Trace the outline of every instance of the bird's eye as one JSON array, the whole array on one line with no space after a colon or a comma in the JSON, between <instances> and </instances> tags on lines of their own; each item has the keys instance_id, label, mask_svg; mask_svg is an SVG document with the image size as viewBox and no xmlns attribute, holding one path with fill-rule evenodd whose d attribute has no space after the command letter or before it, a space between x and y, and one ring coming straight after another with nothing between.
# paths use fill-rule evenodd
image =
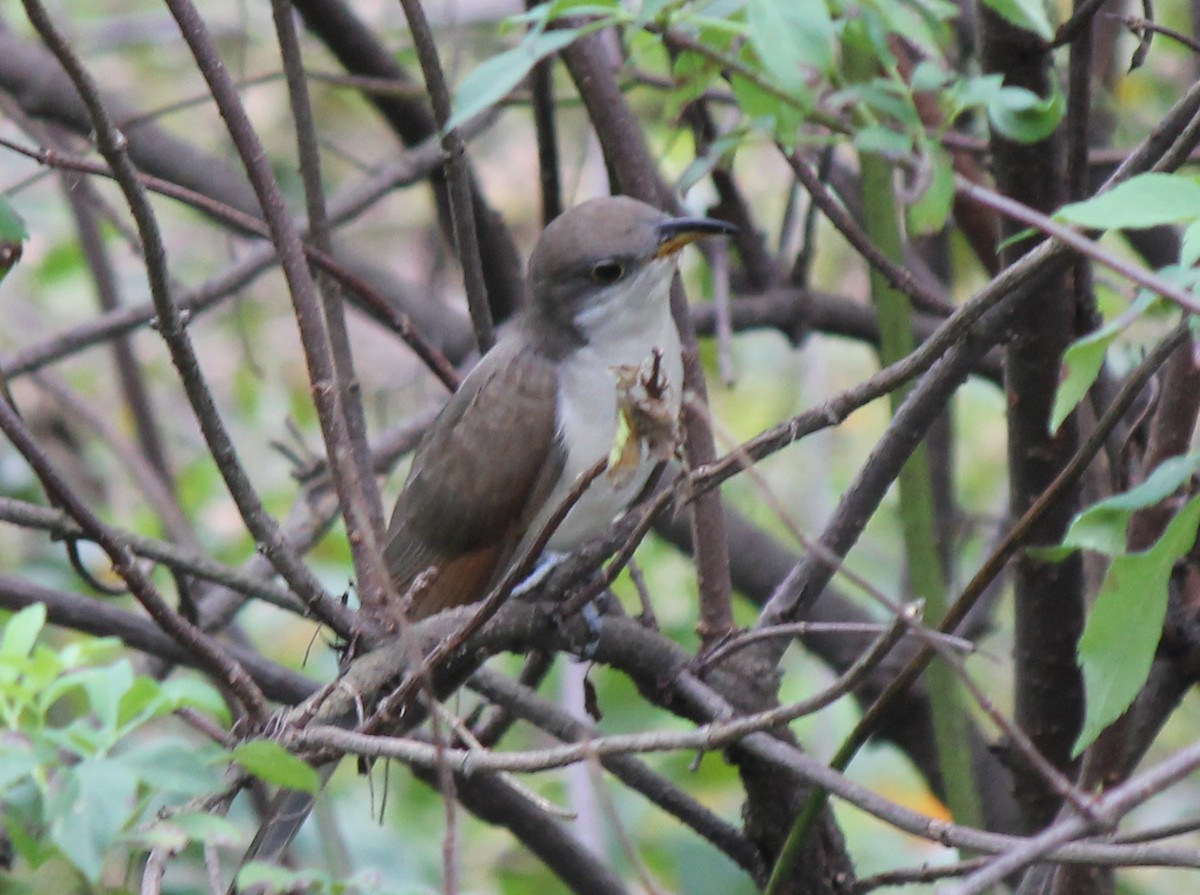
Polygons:
<instances>
[{"instance_id":1,"label":"bird's eye","mask_svg":"<svg viewBox=\"0 0 1200 895\"><path fill-rule=\"evenodd\" d=\"M597 264L590 269L590 278L596 283L602 285L608 285L616 282L624 276L625 272L625 268L621 263L614 261L606 261Z\"/></svg>"}]
</instances>

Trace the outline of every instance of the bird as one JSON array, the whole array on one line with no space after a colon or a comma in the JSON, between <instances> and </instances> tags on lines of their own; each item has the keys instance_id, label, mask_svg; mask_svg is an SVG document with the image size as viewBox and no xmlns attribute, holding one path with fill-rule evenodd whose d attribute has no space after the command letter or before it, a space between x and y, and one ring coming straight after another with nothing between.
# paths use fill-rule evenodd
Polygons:
<instances>
[{"instance_id":1,"label":"bird","mask_svg":"<svg viewBox=\"0 0 1200 895\"><path fill-rule=\"evenodd\" d=\"M607 456L619 457L618 468L592 482L551 535L544 549L547 556L567 553L603 533L643 489L661 455L638 431L618 442L623 412L628 423L641 409L675 424L681 406L683 369L679 334L670 310L670 292L681 248L699 239L737 232L733 224L706 217L676 217L628 196L607 196L588 200L562 213L545 227L529 259L525 304L448 400L420 442L385 535L384 557L403 619L415 622L445 609L480 601L520 557L581 475Z\"/></svg>"},{"instance_id":2,"label":"bird","mask_svg":"<svg viewBox=\"0 0 1200 895\"><path fill-rule=\"evenodd\" d=\"M546 552L566 553L602 533L643 489L660 455L653 448L657 426L678 416L682 398L682 361L679 335L670 311L670 292L681 248L698 239L737 232L732 224L705 217L673 217L639 200L619 196L595 198L568 210L546 226L529 259L525 305L450 397L421 439L385 535L384 560L398 595L395 622L419 621L442 610L482 600L531 542L580 476L608 457L611 469L588 487L546 543ZM310 792L283 790L242 860L276 861L300 827L314 802ZM620 446L618 435L622 413L642 428ZM335 724L354 724L357 712L331 720ZM336 762L319 769L326 779Z\"/></svg>"}]
</instances>

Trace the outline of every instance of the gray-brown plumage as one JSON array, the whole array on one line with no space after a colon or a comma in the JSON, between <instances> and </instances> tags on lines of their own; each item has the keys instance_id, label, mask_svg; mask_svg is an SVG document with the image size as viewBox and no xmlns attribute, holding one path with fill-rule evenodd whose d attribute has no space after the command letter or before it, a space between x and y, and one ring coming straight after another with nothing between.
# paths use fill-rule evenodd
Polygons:
<instances>
[{"instance_id":1,"label":"gray-brown plumage","mask_svg":"<svg viewBox=\"0 0 1200 895\"><path fill-rule=\"evenodd\" d=\"M482 599L569 490L579 474L610 453L617 425L616 367L638 367L658 353L666 392L659 410L678 413L683 373L678 338L669 310L669 291L678 249L705 235L732 232L729 225L705 219L672 219L646 204L619 197L593 200L566 212L546 229L530 260L529 308L503 330L495 347L482 358L434 421L418 449L389 526L384 556L398 593L411 599L406 615L416 620L446 608ZM566 551L599 534L642 488L653 464L644 450L634 470L596 480L549 540L548 549ZM286 791L243 859L277 860L313 804L309 792ZM425 585L413 587L426 571Z\"/></svg>"},{"instance_id":2,"label":"gray-brown plumage","mask_svg":"<svg viewBox=\"0 0 1200 895\"><path fill-rule=\"evenodd\" d=\"M679 248L703 236L731 231L729 225L705 219L671 218L647 204L623 196L589 201L569 211L547 227L530 259L528 308L512 322L447 403L423 439L389 525L384 557L397 592L407 599L407 617L415 619L482 598L573 485L576 477L609 453L617 428L616 366L644 364L659 352L671 410L678 412L683 373L678 338L669 310L669 292ZM550 539L549 550L569 550L600 533L640 491L653 465L649 460L619 483L601 478L592 485Z\"/></svg>"},{"instance_id":3,"label":"gray-brown plumage","mask_svg":"<svg viewBox=\"0 0 1200 895\"><path fill-rule=\"evenodd\" d=\"M556 383L553 362L524 339L504 338L480 362L440 414L424 440L390 524L384 558L399 593L406 593L417 575L433 566L438 569L427 588L416 594L409 614L418 618L477 599L521 537L534 496L549 489L561 469L562 451L555 449ZM438 460L451 456L469 473L448 472ZM519 440L524 450L500 449ZM508 409L503 414L489 410L501 405Z\"/></svg>"}]
</instances>

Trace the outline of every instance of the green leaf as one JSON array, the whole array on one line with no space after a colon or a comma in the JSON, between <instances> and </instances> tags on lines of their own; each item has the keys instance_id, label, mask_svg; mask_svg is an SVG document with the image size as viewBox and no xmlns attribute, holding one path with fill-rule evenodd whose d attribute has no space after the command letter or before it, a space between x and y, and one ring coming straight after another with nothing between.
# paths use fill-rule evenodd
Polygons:
<instances>
[{"instance_id":1,"label":"green leaf","mask_svg":"<svg viewBox=\"0 0 1200 895\"><path fill-rule=\"evenodd\" d=\"M1160 463L1148 477L1138 486L1097 503L1091 509L1102 507L1133 511L1150 507L1156 505L1182 487L1200 467L1200 450L1188 454L1171 457Z\"/></svg>"},{"instance_id":2,"label":"green leaf","mask_svg":"<svg viewBox=\"0 0 1200 895\"><path fill-rule=\"evenodd\" d=\"M1101 369L1109 346L1119 333L1096 331L1075 341L1065 352L1063 358L1063 374L1056 393L1049 426L1051 434L1057 432L1065 420L1090 389Z\"/></svg>"},{"instance_id":3,"label":"green leaf","mask_svg":"<svg viewBox=\"0 0 1200 895\"><path fill-rule=\"evenodd\" d=\"M1078 339L1064 352L1063 373L1052 410L1049 432L1056 432L1062 423L1083 397L1091 386L1102 367L1108 346L1126 328L1145 314L1158 299L1153 293L1145 292L1139 296L1125 312L1101 328Z\"/></svg>"},{"instance_id":4,"label":"green leaf","mask_svg":"<svg viewBox=\"0 0 1200 895\"><path fill-rule=\"evenodd\" d=\"M1084 725L1074 748L1077 756L1110 724L1128 709L1147 678L1161 633L1167 607L1169 578L1175 562L1192 547L1200 520L1200 495L1191 499L1171 521L1163 535L1153 547L1144 552L1116 557L1110 565L1078 646L1079 663L1084 675L1086 707Z\"/></svg>"},{"instance_id":5,"label":"green leaf","mask_svg":"<svg viewBox=\"0 0 1200 895\"><path fill-rule=\"evenodd\" d=\"M1188 175L1148 172L1131 178L1093 198L1063 206L1053 215L1056 219L1081 226L1101 229L1142 228L1166 224L1190 222L1200 219L1200 181Z\"/></svg>"},{"instance_id":6,"label":"green leaf","mask_svg":"<svg viewBox=\"0 0 1200 895\"><path fill-rule=\"evenodd\" d=\"M720 66L708 56L694 51L684 50L675 56L671 68L675 86L671 93L671 101L673 106L681 106L700 97L720 73Z\"/></svg>"},{"instance_id":7,"label":"green leaf","mask_svg":"<svg viewBox=\"0 0 1200 895\"><path fill-rule=\"evenodd\" d=\"M942 96L947 105L947 118L952 121L965 110L981 107L985 107L995 99L1003 88L1003 79L1001 75L991 74L954 79L948 84Z\"/></svg>"},{"instance_id":8,"label":"green leaf","mask_svg":"<svg viewBox=\"0 0 1200 895\"><path fill-rule=\"evenodd\" d=\"M197 812L174 815L170 821L183 829L191 840L217 845L235 844L240 841L241 835L236 825L227 819L208 812Z\"/></svg>"},{"instance_id":9,"label":"green leaf","mask_svg":"<svg viewBox=\"0 0 1200 895\"><path fill-rule=\"evenodd\" d=\"M914 69L909 80L910 88L916 93L937 91L942 89L952 82L954 75L942 65L931 60L921 60Z\"/></svg>"},{"instance_id":10,"label":"green leaf","mask_svg":"<svg viewBox=\"0 0 1200 895\"><path fill-rule=\"evenodd\" d=\"M1084 549L1116 557L1124 554L1127 548L1127 531L1130 518L1135 511L1158 504L1177 491L1200 467L1200 450L1190 454L1170 458L1162 463L1137 487L1099 502L1077 514L1071 523L1060 545L1032 548L1027 551L1034 558L1047 562L1058 562L1077 550Z\"/></svg>"},{"instance_id":11,"label":"green leaf","mask_svg":"<svg viewBox=\"0 0 1200 895\"><path fill-rule=\"evenodd\" d=\"M7 242L22 242L28 239L29 235L23 221L4 197L0 195L0 241Z\"/></svg>"},{"instance_id":12,"label":"green leaf","mask_svg":"<svg viewBox=\"0 0 1200 895\"><path fill-rule=\"evenodd\" d=\"M1187 224L1182 237L1179 261L1179 265L1186 268L1193 267L1200 259L1200 217Z\"/></svg>"},{"instance_id":13,"label":"green leaf","mask_svg":"<svg viewBox=\"0 0 1200 895\"><path fill-rule=\"evenodd\" d=\"M833 48L834 29L831 17L824 0L749 0L746 13L750 41L762 62L775 80L788 92L802 95L808 92L805 73L815 68L822 72L832 71L835 63Z\"/></svg>"},{"instance_id":14,"label":"green leaf","mask_svg":"<svg viewBox=\"0 0 1200 895\"><path fill-rule=\"evenodd\" d=\"M835 95L834 100L840 100L842 95L852 97L863 103L880 117L893 119L908 130L915 132L921 131L923 127L910 92L903 86L884 78L874 78L867 82L854 84L841 95Z\"/></svg>"},{"instance_id":15,"label":"green leaf","mask_svg":"<svg viewBox=\"0 0 1200 895\"><path fill-rule=\"evenodd\" d=\"M952 163L947 153L940 146L925 146L928 155L924 160L930 171L928 183L923 191L907 208L907 221L910 232L917 235L926 235L938 232L944 228L953 206L954 194L954 173Z\"/></svg>"},{"instance_id":16,"label":"green leaf","mask_svg":"<svg viewBox=\"0 0 1200 895\"><path fill-rule=\"evenodd\" d=\"M274 893L289 892L327 892L333 888L333 879L327 875L313 869L293 870L260 862L250 862L239 870L236 877L236 885L239 890L247 890L262 886L266 892Z\"/></svg>"},{"instance_id":17,"label":"green leaf","mask_svg":"<svg viewBox=\"0 0 1200 895\"><path fill-rule=\"evenodd\" d=\"M198 842L218 846L234 846L242 839L237 826L225 818L204 812L190 812L172 815L169 819L156 822L149 829L136 831L126 837L126 841L148 848L157 847L167 847L179 850L190 842Z\"/></svg>"},{"instance_id":18,"label":"green leaf","mask_svg":"<svg viewBox=\"0 0 1200 895\"><path fill-rule=\"evenodd\" d=\"M42 762L41 758L31 747L13 742L5 744L4 750L0 754L0 794L16 783L28 777Z\"/></svg>"},{"instance_id":19,"label":"green leaf","mask_svg":"<svg viewBox=\"0 0 1200 895\"><path fill-rule=\"evenodd\" d=\"M197 796L214 791L220 786L220 776L211 759L216 752L223 760L228 755L218 747L207 745L200 747L179 737L169 736L155 739L123 751L117 759L134 773L138 779L156 793L168 793L186 796Z\"/></svg>"},{"instance_id":20,"label":"green leaf","mask_svg":"<svg viewBox=\"0 0 1200 895\"><path fill-rule=\"evenodd\" d=\"M171 707L163 697L162 688L159 682L147 676L139 675L133 681L120 700L118 716L118 721L123 736L152 718L169 711Z\"/></svg>"},{"instance_id":21,"label":"green leaf","mask_svg":"<svg viewBox=\"0 0 1200 895\"><path fill-rule=\"evenodd\" d=\"M736 73L731 76L731 85L739 107L748 120L779 138L784 143L790 145L803 122L805 111L811 108L811 97L806 87L802 93L792 93L792 103L752 79Z\"/></svg>"},{"instance_id":22,"label":"green leaf","mask_svg":"<svg viewBox=\"0 0 1200 895\"><path fill-rule=\"evenodd\" d=\"M114 735L121 717L121 704L127 693L134 685L135 677L131 663L127 660L120 660L108 666L83 670L71 675L87 693L91 710L100 722L103 730Z\"/></svg>"},{"instance_id":23,"label":"green leaf","mask_svg":"<svg viewBox=\"0 0 1200 895\"><path fill-rule=\"evenodd\" d=\"M669 6L677 0L643 0L639 7L637 14L632 24L632 28L640 30L647 24L656 19Z\"/></svg>"},{"instance_id":24,"label":"green leaf","mask_svg":"<svg viewBox=\"0 0 1200 895\"><path fill-rule=\"evenodd\" d=\"M1023 143L1032 143L1045 139L1056 130L1065 110L1065 98L1056 85L1050 94L1044 98L1029 90L1019 87L1001 87L987 104L989 119L998 132L1006 138Z\"/></svg>"},{"instance_id":25,"label":"green leaf","mask_svg":"<svg viewBox=\"0 0 1200 895\"><path fill-rule=\"evenodd\" d=\"M72 864L93 884L98 883L105 858L137 807L137 779L130 769L119 762L103 758L83 761L64 771L63 787L48 805L50 838Z\"/></svg>"},{"instance_id":26,"label":"green leaf","mask_svg":"<svg viewBox=\"0 0 1200 895\"><path fill-rule=\"evenodd\" d=\"M1054 38L1054 29L1049 20L1046 7L1042 0L983 0L984 4L1012 24L1036 34L1044 40L1049 41Z\"/></svg>"},{"instance_id":27,"label":"green leaf","mask_svg":"<svg viewBox=\"0 0 1200 895\"><path fill-rule=\"evenodd\" d=\"M40 602L24 608L13 615L5 626L0 641L0 657L29 657L46 621L46 606Z\"/></svg>"},{"instance_id":28,"label":"green leaf","mask_svg":"<svg viewBox=\"0 0 1200 895\"><path fill-rule=\"evenodd\" d=\"M519 45L481 63L464 78L454 98L454 110L445 127L446 131L458 126L501 100L523 80L538 62L566 47L582 33L584 29L562 29L549 31L530 31Z\"/></svg>"},{"instance_id":29,"label":"green leaf","mask_svg":"<svg viewBox=\"0 0 1200 895\"><path fill-rule=\"evenodd\" d=\"M895 2L884 0L873 7L883 19L888 34L900 36L924 51L918 55L932 59L941 59L944 53L946 23L951 17L959 14L958 9L945 4L939 5L931 3Z\"/></svg>"},{"instance_id":30,"label":"green leaf","mask_svg":"<svg viewBox=\"0 0 1200 895\"><path fill-rule=\"evenodd\" d=\"M731 161L734 153L745 141L746 135L744 131L736 130L717 139L708 146L706 152L692 161L680 176L676 189L680 195L686 195L693 186L719 166Z\"/></svg>"},{"instance_id":31,"label":"green leaf","mask_svg":"<svg viewBox=\"0 0 1200 895\"><path fill-rule=\"evenodd\" d=\"M909 135L881 125L864 127L854 134L854 145L861 152L892 158L906 155L912 150L912 141Z\"/></svg>"},{"instance_id":32,"label":"green leaf","mask_svg":"<svg viewBox=\"0 0 1200 895\"><path fill-rule=\"evenodd\" d=\"M279 744L270 740L257 739L242 744L232 751L232 758L250 773L269 783L291 789L315 794L319 791L321 783L318 773L308 764L290 753Z\"/></svg>"},{"instance_id":33,"label":"green leaf","mask_svg":"<svg viewBox=\"0 0 1200 895\"><path fill-rule=\"evenodd\" d=\"M163 682L161 686L163 696L172 711L184 707L192 708L205 713L227 726L230 722L229 708L217 689L201 678L191 675L173 677Z\"/></svg>"}]
</instances>

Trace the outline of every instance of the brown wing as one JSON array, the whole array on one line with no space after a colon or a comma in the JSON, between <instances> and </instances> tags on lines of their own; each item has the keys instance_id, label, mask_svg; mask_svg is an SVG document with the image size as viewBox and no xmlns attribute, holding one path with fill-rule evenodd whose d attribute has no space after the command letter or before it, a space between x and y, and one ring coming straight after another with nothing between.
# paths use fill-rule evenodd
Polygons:
<instances>
[{"instance_id":1,"label":"brown wing","mask_svg":"<svg viewBox=\"0 0 1200 895\"><path fill-rule=\"evenodd\" d=\"M419 619L446 608L478 600L510 557L528 522L531 495L547 490L539 484L557 476L563 462L556 444L556 378L552 362L519 339L505 339L485 356L439 414L417 450L412 469L389 524L385 557L392 579L401 596L409 591L418 575L432 568L431 578L414 594L408 617Z\"/></svg>"}]
</instances>

